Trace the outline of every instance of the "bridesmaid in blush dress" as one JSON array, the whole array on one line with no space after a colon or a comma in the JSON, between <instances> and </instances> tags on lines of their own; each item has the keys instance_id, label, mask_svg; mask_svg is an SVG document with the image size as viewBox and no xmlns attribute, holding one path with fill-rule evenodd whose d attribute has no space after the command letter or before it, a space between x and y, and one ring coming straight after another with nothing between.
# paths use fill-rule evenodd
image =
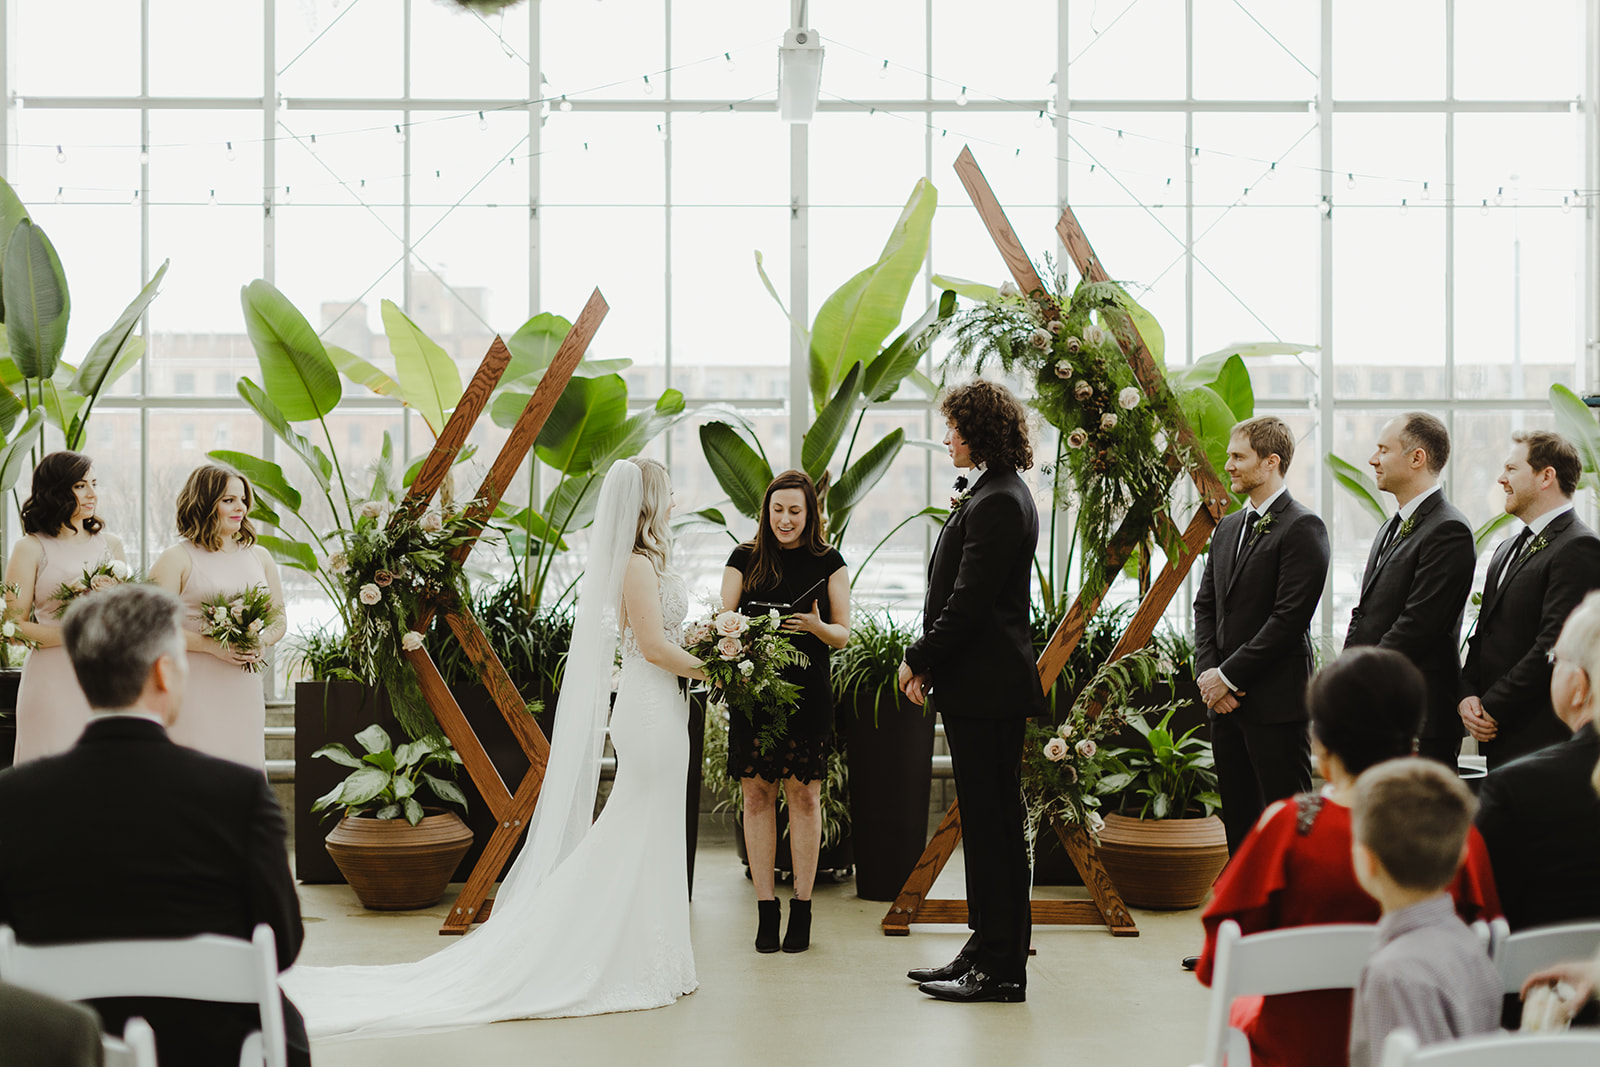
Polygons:
<instances>
[{"instance_id":1,"label":"bridesmaid in blush dress","mask_svg":"<svg viewBox=\"0 0 1600 1067\"><path fill-rule=\"evenodd\" d=\"M276 565L267 550L255 543L256 536L247 516L253 505L253 491L247 479L230 468L205 464L191 473L177 500L177 525L182 541L164 552L151 570L151 580L181 597L187 609L184 622L190 672L183 708L169 735L173 741L202 752L265 770L264 734L265 714L262 675L246 669L259 663L267 649L281 639L286 629L282 591ZM200 634L200 604L218 595L239 593L252 585L269 590L279 619L261 634L261 652L240 653Z\"/></svg>"},{"instance_id":2,"label":"bridesmaid in blush dress","mask_svg":"<svg viewBox=\"0 0 1600 1067\"><path fill-rule=\"evenodd\" d=\"M109 559L124 560L121 540L103 530L103 523L96 516L96 485L89 456L63 450L45 456L33 472L32 491L20 510L25 536L15 544L4 579L17 588L7 603L7 617L16 622L23 636L37 644L24 665L17 701L17 729L14 759L16 763L66 751L76 742L91 714L62 644L58 618L65 606L52 596L64 582L81 578L85 570Z\"/></svg>"}]
</instances>

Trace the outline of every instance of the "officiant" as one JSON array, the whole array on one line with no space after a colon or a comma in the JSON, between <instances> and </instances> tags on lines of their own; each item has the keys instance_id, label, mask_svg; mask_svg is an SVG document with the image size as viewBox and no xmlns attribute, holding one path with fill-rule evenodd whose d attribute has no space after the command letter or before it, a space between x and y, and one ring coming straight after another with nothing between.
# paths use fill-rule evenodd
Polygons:
<instances>
[{"instance_id":1,"label":"officiant","mask_svg":"<svg viewBox=\"0 0 1600 1067\"><path fill-rule=\"evenodd\" d=\"M850 578L843 556L827 542L816 486L805 472L790 470L779 475L767 486L755 538L735 548L727 561L721 591L723 606L750 612L780 611L783 629L808 662L784 669L784 678L801 686L800 700L777 747L763 754L757 741L765 724L734 713L729 722L728 773L741 783L743 824L750 874L758 898L758 930L754 946L760 953L805 951L809 947L812 891L817 869L822 830L819 792L826 776L834 719L829 664L829 651L844 648L849 638ZM793 871L793 891L789 923L780 947L781 905L775 896L776 804L781 782L787 807Z\"/></svg>"}]
</instances>

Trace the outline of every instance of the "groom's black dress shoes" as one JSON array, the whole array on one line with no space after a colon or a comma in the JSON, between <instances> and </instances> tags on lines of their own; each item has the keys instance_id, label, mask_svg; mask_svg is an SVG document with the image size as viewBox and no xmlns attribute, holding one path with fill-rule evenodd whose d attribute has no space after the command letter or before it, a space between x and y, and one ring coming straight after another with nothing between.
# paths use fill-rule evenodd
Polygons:
<instances>
[{"instance_id":1,"label":"groom's black dress shoes","mask_svg":"<svg viewBox=\"0 0 1600 1067\"><path fill-rule=\"evenodd\" d=\"M931 982L944 982L958 979L972 969L972 961L966 957L958 955L952 962L938 968L920 968L909 970L906 976L913 982L920 984Z\"/></svg>"},{"instance_id":2,"label":"groom's black dress shoes","mask_svg":"<svg viewBox=\"0 0 1600 1067\"><path fill-rule=\"evenodd\" d=\"M1025 1001L1025 984L1017 981L1001 981L975 969L971 969L955 980L923 982L919 987L920 991L937 999L958 1002L996 1002L1015 1003Z\"/></svg>"}]
</instances>

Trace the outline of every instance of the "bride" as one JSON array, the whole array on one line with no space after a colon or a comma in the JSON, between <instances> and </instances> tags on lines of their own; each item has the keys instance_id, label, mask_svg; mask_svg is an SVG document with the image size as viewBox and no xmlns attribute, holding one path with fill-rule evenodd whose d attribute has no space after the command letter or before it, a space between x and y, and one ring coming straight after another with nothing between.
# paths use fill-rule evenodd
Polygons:
<instances>
[{"instance_id":1,"label":"bride","mask_svg":"<svg viewBox=\"0 0 1600 1067\"><path fill-rule=\"evenodd\" d=\"M365 1037L457 1028L511 1019L588 1015L660 1007L697 988L689 929L682 789L688 761L687 708L676 678L703 678L698 661L678 644L688 602L683 580L666 569L672 490L667 470L652 459L615 462L601 489L545 777L524 848L501 885L490 918L461 941L425 960L389 966L295 967L282 976L283 991L303 1010L311 1037ZM603 814L591 824L610 699L609 679L620 631L623 667L610 727L619 769Z\"/></svg>"}]
</instances>

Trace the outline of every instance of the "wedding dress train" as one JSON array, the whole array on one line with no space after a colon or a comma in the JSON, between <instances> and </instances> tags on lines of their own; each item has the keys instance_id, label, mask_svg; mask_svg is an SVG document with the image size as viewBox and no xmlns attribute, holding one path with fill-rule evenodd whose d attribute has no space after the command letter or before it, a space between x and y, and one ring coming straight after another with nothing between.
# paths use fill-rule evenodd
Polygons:
<instances>
[{"instance_id":1,"label":"wedding dress train","mask_svg":"<svg viewBox=\"0 0 1600 1067\"><path fill-rule=\"evenodd\" d=\"M616 648L616 612L595 620L596 604L581 605L558 712L550 767L525 847L500 888L490 918L456 944L421 961L389 966L295 967L282 976L283 989L303 1012L312 1038L375 1036L458 1028L503 1020L591 1015L664 1006L696 988L685 872L684 785L688 757L687 706L675 676L645 661L630 629L622 632L622 672L609 728L618 763L614 785L601 816L589 826L604 720L600 710L591 724L567 694L593 688L596 708L608 704L611 651L597 665L595 651ZM683 581L668 572L660 584L662 626L670 641L679 642L688 601ZM620 575L631 547L633 522L626 518L627 544L603 566L592 556L585 591L593 584L620 591ZM634 494L615 509L623 516L637 515L637 467L623 461L616 468L631 467ZM604 637L586 653L583 627L597 623ZM614 479L608 475L600 511L606 508Z\"/></svg>"}]
</instances>

